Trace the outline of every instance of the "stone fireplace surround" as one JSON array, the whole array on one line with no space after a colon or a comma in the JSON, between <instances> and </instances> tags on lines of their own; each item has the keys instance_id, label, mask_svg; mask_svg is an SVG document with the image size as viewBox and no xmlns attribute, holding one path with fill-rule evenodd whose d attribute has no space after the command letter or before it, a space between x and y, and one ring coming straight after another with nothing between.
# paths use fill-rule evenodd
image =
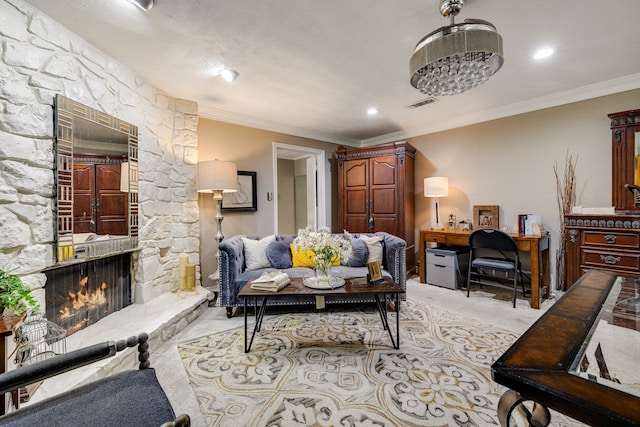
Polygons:
<instances>
[{"instance_id":1,"label":"stone fireplace surround","mask_svg":"<svg viewBox=\"0 0 640 427\"><path fill-rule=\"evenodd\" d=\"M53 101L57 93L139 126L139 250L133 260L133 300L134 304L69 337L67 343L67 351L104 339L118 339L141 332L149 332L153 341L162 342L200 314L207 305L210 294L201 287L189 295L173 292L178 285L178 254L187 253L190 263L200 264L199 214L195 178L197 159L197 106L194 102L173 98L144 80L23 0L0 0L0 142L0 268L18 274L44 308L46 277L42 271L55 264L55 211ZM199 285L199 269L196 274Z\"/></svg>"}]
</instances>

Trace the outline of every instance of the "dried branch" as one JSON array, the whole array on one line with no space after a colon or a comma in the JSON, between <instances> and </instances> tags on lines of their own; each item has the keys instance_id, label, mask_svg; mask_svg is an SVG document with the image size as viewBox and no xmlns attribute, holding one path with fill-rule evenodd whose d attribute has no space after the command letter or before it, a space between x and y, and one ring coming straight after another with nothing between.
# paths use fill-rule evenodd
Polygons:
<instances>
[{"instance_id":1,"label":"dried branch","mask_svg":"<svg viewBox=\"0 0 640 427\"><path fill-rule=\"evenodd\" d=\"M570 213L572 208L575 204L576 199L575 182L575 173L577 158L574 160L572 155L567 152L565 157L564 172L562 177L560 176L557 163L553 167L556 180L557 198L559 213L559 231L560 236L559 247L556 259L556 269L557 289L564 289L565 275L565 216Z\"/></svg>"}]
</instances>

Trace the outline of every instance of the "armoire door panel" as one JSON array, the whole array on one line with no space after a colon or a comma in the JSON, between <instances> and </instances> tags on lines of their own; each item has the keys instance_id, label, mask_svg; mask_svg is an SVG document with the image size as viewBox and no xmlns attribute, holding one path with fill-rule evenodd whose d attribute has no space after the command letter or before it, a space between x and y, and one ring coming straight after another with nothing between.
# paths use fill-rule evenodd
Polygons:
<instances>
[{"instance_id":1,"label":"armoire door panel","mask_svg":"<svg viewBox=\"0 0 640 427\"><path fill-rule=\"evenodd\" d=\"M128 231L127 194L120 191L120 180L121 164L100 164L96 166L96 195L98 202L97 219L97 234L127 235Z\"/></svg>"},{"instance_id":2,"label":"armoire door panel","mask_svg":"<svg viewBox=\"0 0 640 427\"><path fill-rule=\"evenodd\" d=\"M111 217L111 219L120 218L124 218L126 223L126 217L123 213L123 207L126 203L126 193L115 194L113 193L103 193L99 195L100 205L99 203L100 209L99 215L103 217Z\"/></svg>"},{"instance_id":3,"label":"armoire door panel","mask_svg":"<svg viewBox=\"0 0 640 427\"><path fill-rule=\"evenodd\" d=\"M367 198L367 191L364 189L357 190L350 190L346 191L346 214L367 214L367 208L366 204Z\"/></svg>"},{"instance_id":4,"label":"armoire door panel","mask_svg":"<svg viewBox=\"0 0 640 427\"><path fill-rule=\"evenodd\" d=\"M95 230L93 219L95 214L94 200L95 182L95 170L92 164L80 164L74 163L73 168L73 229L74 233L87 233Z\"/></svg>"},{"instance_id":5,"label":"armoire door panel","mask_svg":"<svg viewBox=\"0 0 640 427\"><path fill-rule=\"evenodd\" d=\"M381 231L389 233L397 236L399 233L398 223L397 218L393 217L385 216L381 217L375 215L374 220L375 231Z\"/></svg>"},{"instance_id":6,"label":"armoire door panel","mask_svg":"<svg viewBox=\"0 0 640 427\"><path fill-rule=\"evenodd\" d=\"M397 213L398 206L396 198L396 188L376 188L371 191L372 199L372 212L374 215L381 214L393 214Z\"/></svg>"},{"instance_id":7,"label":"armoire door panel","mask_svg":"<svg viewBox=\"0 0 640 427\"><path fill-rule=\"evenodd\" d=\"M345 184L346 188L355 187L366 187L368 183L367 184L368 170L368 160L359 159L357 160L347 161L344 166L345 170Z\"/></svg>"},{"instance_id":8,"label":"armoire door panel","mask_svg":"<svg viewBox=\"0 0 640 427\"><path fill-rule=\"evenodd\" d=\"M368 218L365 216L359 216L351 215L346 218L345 228L348 232L353 233L368 233Z\"/></svg>"},{"instance_id":9,"label":"armoire door panel","mask_svg":"<svg viewBox=\"0 0 640 427\"><path fill-rule=\"evenodd\" d=\"M396 164L397 160L396 156L386 156L382 157L378 157L372 160L371 169L371 182L372 186L383 185L391 185L395 186L397 182L397 169Z\"/></svg>"}]
</instances>

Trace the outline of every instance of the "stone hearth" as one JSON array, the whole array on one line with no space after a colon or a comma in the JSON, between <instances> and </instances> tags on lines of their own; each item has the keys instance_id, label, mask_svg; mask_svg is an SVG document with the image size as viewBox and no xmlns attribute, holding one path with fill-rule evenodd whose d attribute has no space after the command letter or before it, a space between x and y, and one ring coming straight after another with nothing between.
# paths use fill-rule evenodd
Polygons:
<instances>
[{"instance_id":1,"label":"stone hearth","mask_svg":"<svg viewBox=\"0 0 640 427\"><path fill-rule=\"evenodd\" d=\"M154 351L196 319L207 309L213 294L199 285L194 292L170 292L157 297L145 304L134 304L104 318L92 325L73 334L66 339L67 352L89 345L111 340L115 341L145 332L150 336L149 343L151 355L151 366L154 367ZM97 362L88 367L81 368L45 381L37 390L29 402L22 404L24 406L113 373L137 367L137 355L135 347L119 353L114 357Z\"/></svg>"}]
</instances>

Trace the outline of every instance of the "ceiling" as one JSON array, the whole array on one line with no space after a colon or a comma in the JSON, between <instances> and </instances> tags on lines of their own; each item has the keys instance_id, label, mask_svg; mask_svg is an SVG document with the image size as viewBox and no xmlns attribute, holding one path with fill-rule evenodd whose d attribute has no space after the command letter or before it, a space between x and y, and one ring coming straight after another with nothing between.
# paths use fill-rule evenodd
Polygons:
<instances>
[{"instance_id":1,"label":"ceiling","mask_svg":"<svg viewBox=\"0 0 640 427\"><path fill-rule=\"evenodd\" d=\"M439 14L439 0L156 0L156 5L146 14L124 0L26 0L173 97L197 101L201 117L337 143L357 146L387 142L623 91L640 88L640 0L467 0L456 22L469 18L489 20L503 37L505 63L501 70L483 85L459 95L436 97L436 102L417 108L407 107L427 98L409 85L409 59L417 42L426 34L450 22ZM537 62L532 59L533 51L542 46L551 46L557 51L551 58ZM215 74L223 65L238 70L239 78L230 84ZM375 107L380 111L375 117L366 114L368 107Z\"/></svg>"}]
</instances>

